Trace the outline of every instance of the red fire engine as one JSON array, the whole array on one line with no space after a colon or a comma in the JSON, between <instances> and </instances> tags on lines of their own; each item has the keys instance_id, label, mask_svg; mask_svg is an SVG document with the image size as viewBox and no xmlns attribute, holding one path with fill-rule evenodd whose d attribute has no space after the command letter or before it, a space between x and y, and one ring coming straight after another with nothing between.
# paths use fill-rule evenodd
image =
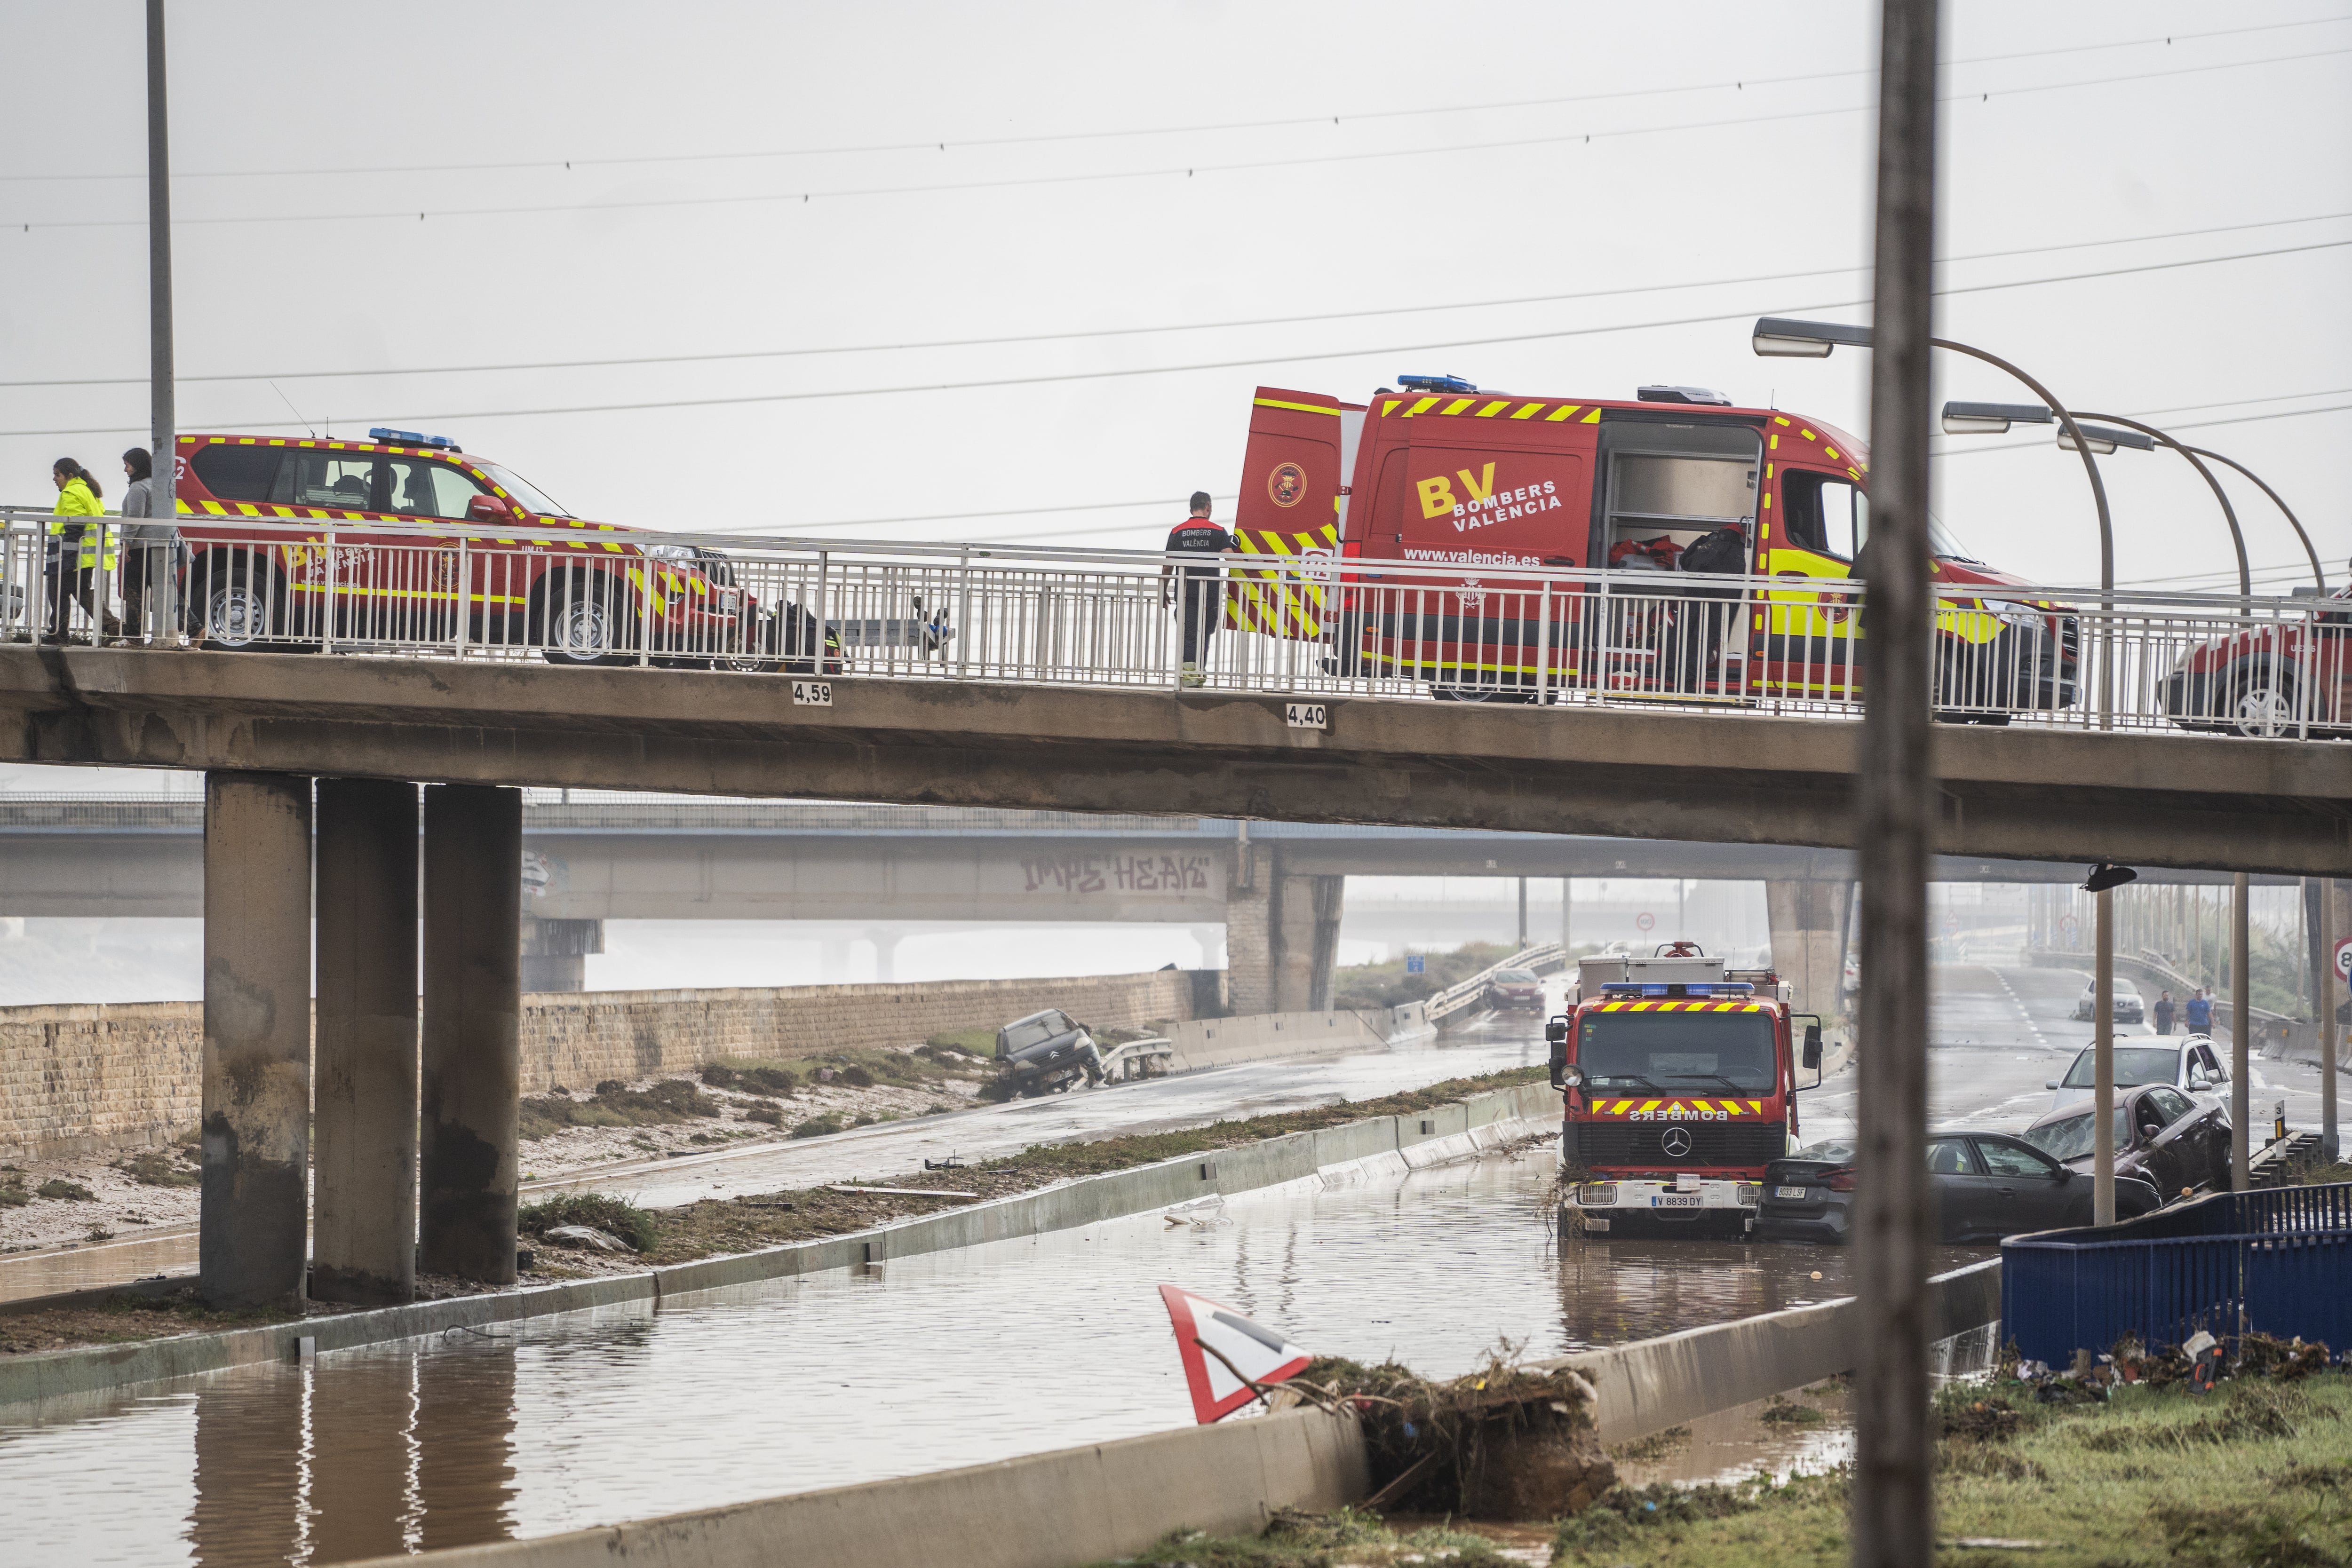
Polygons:
<instances>
[{"instance_id":1,"label":"red fire engine","mask_svg":"<svg viewBox=\"0 0 2352 1568\"><path fill-rule=\"evenodd\" d=\"M633 664L641 645L662 665L814 672L821 640L814 620L794 605L763 606L735 581L723 552L700 546L646 542L637 531L580 519L514 473L442 437L377 428L364 441L195 434L178 437L175 492L183 540L187 626L217 650L313 646L331 637L517 646L561 664ZM310 525L299 530L252 526L283 519Z\"/></svg>"},{"instance_id":2,"label":"red fire engine","mask_svg":"<svg viewBox=\"0 0 2352 1568\"><path fill-rule=\"evenodd\" d=\"M1570 1011L1549 1023L1552 1082L1566 1094L1561 1162L1575 1182L1564 1201L1563 1222L1589 1232L1618 1234L1709 1229L1744 1236L1754 1228L1766 1166L1796 1147L1799 1090L1820 1083L1822 1020L1790 1011L1790 988L1769 971L1732 972L1689 943L1675 943L1651 957L1607 956L1583 958ZM1812 1083L1799 1083L1801 1070L1814 1072Z\"/></svg>"},{"instance_id":3,"label":"red fire engine","mask_svg":"<svg viewBox=\"0 0 2352 1568\"><path fill-rule=\"evenodd\" d=\"M1527 701L1563 687L1685 695L1822 696L1859 691L1849 580L1861 575L1867 531L1867 454L1854 438L1822 422L1771 409L1742 409L1704 388L1644 386L1634 402L1574 401L1483 391L1455 377L1405 377L1360 405L1319 393L1257 388L1235 522L1244 552L1288 559L1286 574L1241 575L1228 614L1242 628L1329 641L1337 671L1427 680L1441 699ZM1992 595L1946 602L1938 615L1943 705L1952 710L2070 706L2075 696L2077 632L2072 618ZM1739 601L1721 574L1776 580L1752 601L1718 608L1704 648L1692 640L1686 666L1625 618L1671 621L1674 604L1599 613L1593 577L1545 597L1526 572L1608 572L1622 594ZM2023 581L1973 559L1938 526L1931 538L1938 583L2011 587ZM1718 587L1664 574L1680 565L1717 575ZM1363 570L1349 561L1401 563Z\"/></svg>"}]
</instances>

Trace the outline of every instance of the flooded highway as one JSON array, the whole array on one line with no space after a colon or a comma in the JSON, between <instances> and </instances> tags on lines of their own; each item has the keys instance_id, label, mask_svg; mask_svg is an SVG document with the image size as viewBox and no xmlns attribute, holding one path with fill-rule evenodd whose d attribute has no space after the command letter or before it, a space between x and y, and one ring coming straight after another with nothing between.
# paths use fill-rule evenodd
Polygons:
<instances>
[{"instance_id":1,"label":"flooded highway","mask_svg":"<svg viewBox=\"0 0 2352 1568\"><path fill-rule=\"evenodd\" d=\"M1535 1359L1850 1294L1846 1253L1830 1248L1706 1241L1558 1239L1551 1208L1552 1147L1519 1155L1350 1186L1304 1184L1226 1199L1220 1210L1177 1220L1158 1215L871 1267L327 1355L311 1364L245 1368L0 1413L0 1469L12 1504L11 1563L315 1563L513 1537L956 1466L1186 1425L1191 1411L1157 1284L1177 1282L1259 1316L1312 1350L1450 1375L1503 1347ZM1539 1024L1526 1016L1479 1019L1444 1047L1274 1063L885 1129L978 1155L1082 1129L1065 1119L1116 1116L1120 1126L1181 1124L1276 1101L1360 1097L1414 1082L1540 1059ZM2020 1126L2048 1102L2042 1085L2090 1032L2063 1017L2081 981L2064 971L1942 967L1930 1038L1936 1119ZM881 1168L905 1157L884 1140L830 1140L673 1165L680 1198ZM1808 1138L1851 1124L1851 1073L1805 1097ZM1825 1429L1806 1451L1834 1458L1842 1439ZM1943 1269L1985 1255L1954 1249L1938 1255ZM1674 1473L1715 1462L1703 1444Z\"/></svg>"},{"instance_id":2,"label":"flooded highway","mask_svg":"<svg viewBox=\"0 0 2352 1568\"><path fill-rule=\"evenodd\" d=\"M0 1416L0 1468L11 1495L12 1561L43 1563L329 1562L434 1545L503 1539L986 1460L1186 1425L1191 1412L1157 1283L1176 1281L1264 1318L1314 1351L1456 1374L1504 1344L1534 1358L1847 1294L1844 1255L1826 1248L1668 1242L1559 1243L1550 1207L1551 1150L1325 1190L1309 1182L1227 1200L1220 1212L1174 1224L1159 1215L842 1272L526 1322L517 1328L328 1354L310 1364L247 1367Z\"/></svg>"}]
</instances>

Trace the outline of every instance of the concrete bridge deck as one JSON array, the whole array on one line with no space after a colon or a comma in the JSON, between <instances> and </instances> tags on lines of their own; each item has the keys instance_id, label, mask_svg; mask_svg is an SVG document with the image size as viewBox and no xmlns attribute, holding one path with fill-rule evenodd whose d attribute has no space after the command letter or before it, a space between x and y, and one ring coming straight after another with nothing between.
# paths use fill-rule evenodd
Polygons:
<instances>
[{"instance_id":1,"label":"concrete bridge deck","mask_svg":"<svg viewBox=\"0 0 2352 1568\"><path fill-rule=\"evenodd\" d=\"M1366 697L1328 699L1327 729L1292 728L1279 696L1055 687L980 682L836 679L828 707L795 704L791 682L712 672L21 647L0 648L0 760L1086 811L1189 815L1853 849L1850 795L1860 730L1852 721L1716 711L1508 707ZM1939 727L1934 751L1943 803L1936 848L1949 855L2343 875L2352 864L2352 748L2335 743L2014 727Z\"/></svg>"}]
</instances>

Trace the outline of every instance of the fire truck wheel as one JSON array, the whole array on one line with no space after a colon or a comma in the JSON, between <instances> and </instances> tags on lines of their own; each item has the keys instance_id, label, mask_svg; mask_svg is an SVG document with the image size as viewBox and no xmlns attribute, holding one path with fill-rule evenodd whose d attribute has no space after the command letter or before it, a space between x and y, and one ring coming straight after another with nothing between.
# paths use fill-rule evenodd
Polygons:
<instances>
[{"instance_id":1,"label":"fire truck wheel","mask_svg":"<svg viewBox=\"0 0 2352 1568\"><path fill-rule=\"evenodd\" d=\"M200 570L190 573L197 587L187 606L190 634L202 637L210 649L226 652L267 651L273 646L266 632L283 621L283 595L254 587L245 563L235 563L215 579Z\"/></svg>"},{"instance_id":2,"label":"fire truck wheel","mask_svg":"<svg viewBox=\"0 0 2352 1568\"><path fill-rule=\"evenodd\" d=\"M549 664L576 665L609 665L634 663L632 620L617 591L603 587L597 579L578 584L551 614L542 610L537 617L541 655Z\"/></svg>"},{"instance_id":3,"label":"fire truck wheel","mask_svg":"<svg viewBox=\"0 0 2352 1568\"><path fill-rule=\"evenodd\" d=\"M1533 705L1538 698L1534 691L1488 685L1436 685L1431 690L1435 700L1454 702Z\"/></svg>"}]
</instances>

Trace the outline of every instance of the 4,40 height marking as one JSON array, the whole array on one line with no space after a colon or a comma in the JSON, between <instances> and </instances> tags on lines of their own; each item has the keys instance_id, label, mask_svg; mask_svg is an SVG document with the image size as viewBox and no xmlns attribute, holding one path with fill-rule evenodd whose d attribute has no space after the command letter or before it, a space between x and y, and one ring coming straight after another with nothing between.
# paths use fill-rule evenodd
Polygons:
<instances>
[{"instance_id":1,"label":"4,40 height marking","mask_svg":"<svg viewBox=\"0 0 2352 1568\"><path fill-rule=\"evenodd\" d=\"M1291 727L1322 730L1328 729L1328 706L1324 703L1285 703L1285 714L1286 724Z\"/></svg>"}]
</instances>

